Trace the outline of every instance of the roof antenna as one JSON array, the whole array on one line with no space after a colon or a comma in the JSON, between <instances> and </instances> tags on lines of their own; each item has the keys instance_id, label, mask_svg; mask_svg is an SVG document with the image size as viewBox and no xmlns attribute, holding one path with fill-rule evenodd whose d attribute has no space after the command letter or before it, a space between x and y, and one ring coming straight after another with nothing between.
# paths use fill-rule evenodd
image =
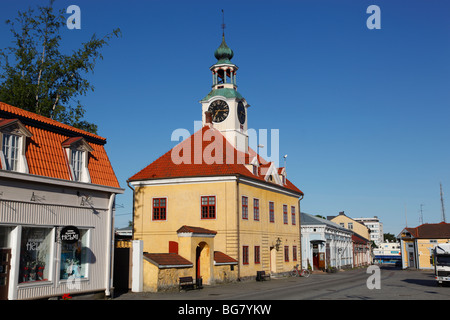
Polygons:
<instances>
[{"instance_id":1,"label":"roof antenna","mask_svg":"<svg viewBox=\"0 0 450 320\"><path fill-rule=\"evenodd\" d=\"M442 216L442 220L445 224L446 222L445 211L444 202L442 186L442 183L440 183L440 190L441 204Z\"/></svg>"},{"instance_id":2,"label":"roof antenna","mask_svg":"<svg viewBox=\"0 0 450 320\"><path fill-rule=\"evenodd\" d=\"M221 12L222 10L222 24L221 26L223 30L223 38L224 36L224 31L226 26L224 20L224 11L222 8Z\"/></svg>"}]
</instances>

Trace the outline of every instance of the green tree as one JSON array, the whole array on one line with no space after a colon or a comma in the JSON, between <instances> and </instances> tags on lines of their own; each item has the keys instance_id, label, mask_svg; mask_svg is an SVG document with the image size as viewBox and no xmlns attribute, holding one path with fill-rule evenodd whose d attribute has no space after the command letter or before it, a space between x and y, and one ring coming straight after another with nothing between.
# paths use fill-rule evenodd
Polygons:
<instances>
[{"instance_id":1,"label":"green tree","mask_svg":"<svg viewBox=\"0 0 450 320\"><path fill-rule=\"evenodd\" d=\"M80 48L73 50L71 54L63 54L60 50L62 37L59 30L66 27L66 18L64 14L64 9L54 10L53 6L54 0L47 6L40 6L35 10L31 8L24 12L19 11L17 17L12 21L7 19L6 24L10 26L13 38L12 46L0 50L0 101L53 119L96 134L98 126L83 119L85 110L78 99L89 91L94 91L92 84L86 79L86 75L94 70L97 60L103 58L100 51L113 36L117 37L121 34L118 28L100 39L94 34L88 42L82 43Z\"/></svg>"}]
</instances>

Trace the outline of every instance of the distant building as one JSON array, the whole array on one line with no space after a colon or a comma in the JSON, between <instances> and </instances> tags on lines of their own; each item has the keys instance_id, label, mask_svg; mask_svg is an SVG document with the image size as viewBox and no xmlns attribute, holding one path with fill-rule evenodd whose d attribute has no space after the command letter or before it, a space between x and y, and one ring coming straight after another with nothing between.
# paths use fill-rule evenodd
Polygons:
<instances>
[{"instance_id":1,"label":"distant building","mask_svg":"<svg viewBox=\"0 0 450 320\"><path fill-rule=\"evenodd\" d=\"M352 231L361 237L365 239L370 239L370 232L369 228L362 223L345 215L344 211L340 211L338 216L328 216L327 219L332 221L349 230Z\"/></svg>"},{"instance_id":2,"label":"distant building","mask_svg":"<svg viewBox=\"0 0 450 320\"><path fill-rule=\"evenodd\" d=\"M398 242L382 242L378 244L378 247L373 249L374 258L374 262L380 264L394 264L398 262L401 262L401 256L400 243Z\"/></svg>"},{"instance_id":3,"label":"distant building","mask_svg":"<svg viewBox=\"0 0 450 320\"><path fill-rule=\"evenodd\" d=\"M433 269L433 257L432 252L437 244L450 242L450 223L440 222L442 223L430 224L423 224L414 228L405 227L397 237L401 242L400 246L402 258L402 268Z\"/></svg>"},{"instance_id":4,"label":"distant building","mask_svg":"<svg viewBox=\"0 0 450 320\"><path fill-rule=\"evenodd\" d=\"M353 247L352 236L353 232L331 221L302 212L300 217L301 225L301 231L302 267L305 268L311 267L313 270L324 269L331 267L338 268L349 267L353 267Z\"/></svg>"},{"instance_id":5,"label":"distant building","mask_svg":"<svg viewBox=\"0 0 450 320\"><path fill-rule=\"evenodd\" d=\"M369 240L373 241L378 247L380 243L384 242L383 224L376 215L372 218L354 218L354 220L362 223L367 227L369 228L370 232L370 238Z\"/></svg>"}]
</instances>

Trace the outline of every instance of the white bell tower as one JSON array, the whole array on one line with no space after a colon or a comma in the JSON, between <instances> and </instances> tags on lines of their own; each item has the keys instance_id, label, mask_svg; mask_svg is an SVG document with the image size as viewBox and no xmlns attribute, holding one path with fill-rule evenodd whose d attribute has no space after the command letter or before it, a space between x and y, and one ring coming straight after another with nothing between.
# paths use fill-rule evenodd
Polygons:
<instances>
[{"instance_id":1,"label":"white bell tower","mask_svg":"<svg viewBox=\"0 0 450 320\"><path fill-rule=\"evenodd\" d=\"M211 111L213 127L220 131L226 138L237 150L248 153L248 136L247 131L248 127L247 112L249 105L237 90L236 74L238 67L230 61L234 54L232 50L227 45L225 41L225 37L223 32L221 45L217 48L214 54L218 62L210 67L212 74L212 89L207 96L200 101L202 105L202 115L203 125L206 125L206 120L205 111Z\"/></svg>"}]
</instances>

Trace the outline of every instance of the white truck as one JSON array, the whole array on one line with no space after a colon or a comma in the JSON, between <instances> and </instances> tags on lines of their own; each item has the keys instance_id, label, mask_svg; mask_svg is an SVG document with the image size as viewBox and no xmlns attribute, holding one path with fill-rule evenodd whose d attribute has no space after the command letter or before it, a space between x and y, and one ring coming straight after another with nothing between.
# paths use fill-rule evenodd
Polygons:
<instances>
[{"instance_id":1,"label":"white truck","mask_svg":"<svg viewBox=\"0 0 450 320\"><path fill-rule=\"evenodd\" d=\"M443 244L438 244L434 249L434 254L435 274L435 278L439 285L443 285L444 283L449 284L450 282L450 243Z\"/></svg>"}]
</instances>

